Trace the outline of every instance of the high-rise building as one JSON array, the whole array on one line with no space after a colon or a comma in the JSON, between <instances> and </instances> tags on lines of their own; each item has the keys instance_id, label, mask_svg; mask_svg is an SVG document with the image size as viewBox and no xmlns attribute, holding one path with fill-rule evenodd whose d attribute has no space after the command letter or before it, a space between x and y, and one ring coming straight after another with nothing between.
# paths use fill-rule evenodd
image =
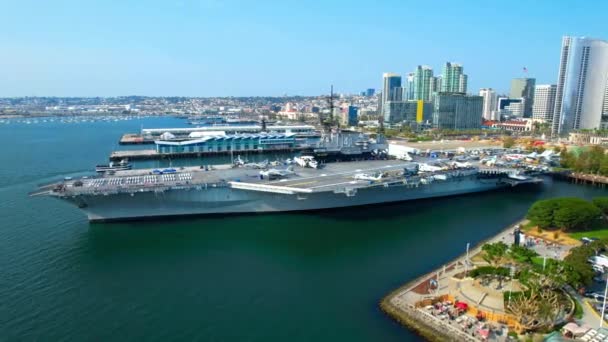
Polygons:
<instances>
[{"instance_id":1,"label":"high-rise building","mask_svg":"<svg viewBox=\"0 0 608 342\"><path fill-rule=\"evenodd\" d=\"M481 129L483 105L483 96L472 96L459 93L437 93L434 98L433 127L441 129Z\"/></svg>"},{"instance_id":2,"label":"high-rise building","mask_svg":"<svg viewBox=\"0 0 608 342\"><path fill-rule=\"evenodd\" d=\"M358 117L358 107L351 105L349 105L344 108L343 109L340 114L340 121L342 125L349 126L355 126L357 125Z\"/></svg>"},{"instance_id":3,"label":"high-rise building","mask_svg":"<svg viewBox=\"0 0 608 342\"><path fill-rule=\"evenodd\" d=\"M403 122L412 123L420 123L426 121L430 121L432 118L433 107L431 102L425 102L421 100L414 100L410 101L388 102L384 114L384 122L394 124Z\"/></svg>"},{"instance_id":4,"label":"high-rise building","mask_svg":"<svg viewBox=\"0 0 608 342\"><path fill-rule=\"evenodd\" d=\"M555 104L556 91L557 85L536 85L534 93L534 102L532 112L532 119L542 120L546 122L551 122L553 116L553 112Z\"/></svg>"},{"instance_id":5,"label":"high-rise building","mask_svg":"<svg viewBox=\"0 0 608 342\"><path fill-rule=\"evenodd\" d=\"M523 115L525 104L525 100L522 98L516 98L516 99L504 97L500 97L498 100L498 117L502 119L502 118L513 119L513 118L518 119L523 117Z\"/></svg>"},{"instance_id":6,"label":"high-rise building","mask_svg":"<svg viewBox=\"0 0 608 342\"><path fill-rule=\"evenodd\" d=\"M495 91L491 88L482 88L479 92L479 96L482 96L483 100L483 108L482 115L483 119L495 121L500 119L497 113L497 95Z\"/></svg>"},{"instance_id":7,"label":"high-rise building","mask_svg":"<svg viewBox=\"0 0 608 342\"><path fill-rule=\"evenodd\" d=\"M431 80L430 87L430 99L432 99L435 93L440 92L440 89L441 77L439 76L435 77L434 76Z\"/></svg>"},{"instance_id":8,"label":"high-rise building","mask_svg":"<svg viewBox=\"0 0 608 342\"><path fill-rule=\"evenodd\" d=\"M405 95L406 89L403 87L395 87L394 89L394 93L392 98L391 101L403 101Z\"/></svg>"},{"instance_id":9,"label":"high-rise building","mask_svg":"<svg viewBox=\"0 0 608 342\"><path fill-rule=\"evenodd\" d=\"M591 129L603 127L608 125L608 116L602 116L603 107L605 103L608 71L608 42L591 38L563 36L557 83L555 105L552 123L552 134L562 135L576 129Z\"/></svg>"},{"instance_id":10,"label":"high-rise building","mask_svg":"<svg viewBox=\"0 0 608 342\"><path fill-rule=\"evenodd\" d=\"M405 101L410 100L414 100L414 87L415 73L409 73L406 78L405 93L403 98Z\"/></svg>"},{"instance_id":11,"label":"high-rise building","mask_svg":"<svg viewBox=\"0 0 608 342\"><path fill-rule=\"evenodd\" d=\"M466 93L467 89L468 77L463 73L463 65L449 62L446 62L443 68L443 72L441 86L441 92L458 93Z\"/></svg>"},{"instance_id":12,"label":"high-rise building","mask_svg":"<svg viewBox=\"0 0 608 342\"><path fill-rule=\"evenodd\" d=\"M433 71L431 67L425 66L418 66L415 72L414 79L414 99L416 100L431 101L431 91L433 87L432 83L434 82Z\"/></svg>"},{"instance_id":13,"label":"high-rise building","mask_svg":"<svg viewBox=\"0 0 608 342\"><path fill-rule=\"evenodd\" d=\"M373 88L368 88L365 93L366 96L370 97L374 96L375 92L375 89Z\"/></svg>"},{"instance_id":14,"label":"high-rise building","mask_svg":"<svg viewBox=\"0 0 608 342\"><path fill-rule=\"evenodd\" d=\"M512 98L524 98L524 108L523 115L526 119L532 117L532 112L534 100L535 86L535 78L514 78L511 82L511 87L509 97Z\"/></svg>"},{"instance_id":15,"label":"high-rise building","mask_svg":"<svg viewBox=\"0 0 608 342\"><path fill-rule=\"evenodd\" d=\"M602 115L600 125L600 129L608 129L608 82L607 82L605 91L603 104L602 109Z\"/></svg>"},{"instance_id":16,"label":"high-rise building","mask_svg":"<svg viewBox=\"0 0 608 342\"><path fill-rule=\"evenodd\" d=\"M397 101L397 99L401 100L402 93L401 84L401 76L397 74L391 73L384 73L383 78L382 105L386 104L386 102L391 101Z\"/></svg>"}]
</instances>

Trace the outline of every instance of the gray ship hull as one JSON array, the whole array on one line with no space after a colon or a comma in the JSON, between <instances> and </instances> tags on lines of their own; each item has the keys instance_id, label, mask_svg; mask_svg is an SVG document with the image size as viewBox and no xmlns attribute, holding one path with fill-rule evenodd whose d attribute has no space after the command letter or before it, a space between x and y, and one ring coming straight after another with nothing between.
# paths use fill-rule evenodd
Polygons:
<instances>
[{"instance_id":1,"label":"gray ship hull","mask_svg":"<svg viewBox=\"0 0 608 342\"><path fill-rule=\"evenodd\" d=\"M493 190L509 185L497 179L480 179L474 175L445 181L435 181L429 184L402 184L389 186L382 184L348 192L316 192L305 194L286 194L252 191L227 187L218 187L182 189L175 189L159 192L120 193L104 195L83 195L62 198L80 207L87 214L90 221L113 221L172 216L239 213L261 213L318 210L394 202L437 197L449 196Z\"/></svg>"}]
</instances>

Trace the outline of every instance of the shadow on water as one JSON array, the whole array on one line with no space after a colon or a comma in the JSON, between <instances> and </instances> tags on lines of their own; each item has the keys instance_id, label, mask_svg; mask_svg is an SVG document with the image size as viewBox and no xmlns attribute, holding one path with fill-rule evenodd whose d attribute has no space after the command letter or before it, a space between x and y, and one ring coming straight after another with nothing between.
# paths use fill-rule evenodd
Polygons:
<instances>
[{"instance_id":1,"label":"shadow on water","mask_svg":"<svg viewBox=\"0 0 608 342\"><path fill-rule=\"evenodd\" d=\"M483 193L378 205L298 213L251 214L187 218L180 217L151 221L91 224L85 240L93 252L102 254L127 253L135 250L139 253L186 253L216 248L235 248L269 250L285 255L320 257L335 254L343 249L372 248L390 241L404 241L422 239L433 234L444 234L453 227L464 227L473 216L480 222L492 222L505 213L505 207L516 216L525 211L528 205L539 197L538 188L529 187L518 189L507 189Z\"/></svg>"}]
</instances>

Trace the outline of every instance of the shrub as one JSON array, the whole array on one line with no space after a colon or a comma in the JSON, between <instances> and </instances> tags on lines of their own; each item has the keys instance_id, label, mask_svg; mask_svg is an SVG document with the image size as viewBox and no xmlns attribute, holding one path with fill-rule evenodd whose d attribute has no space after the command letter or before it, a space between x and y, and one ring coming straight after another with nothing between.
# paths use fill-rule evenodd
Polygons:
<instances>
[{"instance_id":1,"label":"shrub","mask_svg":"<svg viewBox=\"0 0 608 342\"><path fill-rule=\"evenodd\" d=\"M483 266L475 268L471 272L470 270L469 276L473 277L474 278L481 276L488 275L496 275L505 277L509 276L510 272L509 268L503 267Z\"/></svg>"},{"instance_id":2,"label":"shrub","mask_svg":"<svg viewBox=\"0 0 608 342\"><path fill-rule=\"evenodd\" d=\"M593 198L592 202L596 207L602 211L603 215L608 215L608 197L595 197L597 198Z\"/></svg>"}]
</instances>

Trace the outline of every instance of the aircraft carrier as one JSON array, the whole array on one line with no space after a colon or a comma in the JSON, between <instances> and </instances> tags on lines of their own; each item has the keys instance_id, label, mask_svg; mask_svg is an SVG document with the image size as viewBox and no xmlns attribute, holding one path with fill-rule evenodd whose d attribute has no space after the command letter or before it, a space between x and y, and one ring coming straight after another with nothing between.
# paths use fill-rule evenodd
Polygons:
<instances>
[{"instance_id":1,"label":"aircraft carrier","mask_svg":"<svg viewBox=\"0 0 608 342\"><path fill-rule=\"evenodd\" d=\"M221 165L160 170L149 169L117 171L112 175L75 179L67 178L58 182L42 186L30 195L37 196L46 195L72 203L86 213L90 221L108 221L141 219L157 217L191 215L279 212L338 208L472 193L538 182L542 180L521 175L514 169L485 168L481 165L444 164L440 167L427 163L392 160L365 160L328 163L319 168L312 168L295 165L282 169L268 165Z\"/></svg>"}]
</instances>

